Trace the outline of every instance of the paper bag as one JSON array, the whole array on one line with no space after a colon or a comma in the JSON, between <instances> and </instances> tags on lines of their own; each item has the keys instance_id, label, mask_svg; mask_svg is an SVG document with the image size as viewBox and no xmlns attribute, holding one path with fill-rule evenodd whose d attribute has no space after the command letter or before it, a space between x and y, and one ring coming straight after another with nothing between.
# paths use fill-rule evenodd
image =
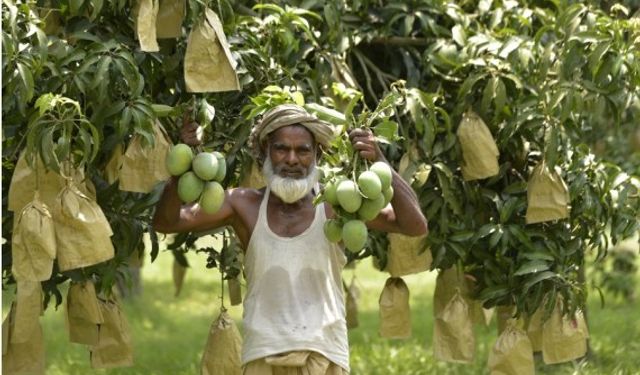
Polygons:
<instances>
[{"instance_id":1,"label":"paper bag","mask_svg":"<svg viewBox=\"0 0 640 375\"><path fill-rule=\"evenodd\" d=\"M467 292L467 285L464 279L465 279L462 272L458 270L457 265L444 270L440 271L436 279L436 283L434 293L434 300L433 304L434 308L434 317L436 317L443 312L445 307L452 299L455 295L457 290L459 289L464 299Z\"/></svg>"},{"instance_id":2,"label":"paper bag","mask_svg":"<svg viewBox=\"0 0 640 375\"><path fill-rule=\"evenodd\" d=\"M166 133L160 124L157 121L154 127L154 145L143 146L143 137L136 134L132 139L122 159L122 165L119 174L119 186L120 190L133 192L146 193L150 192L157 183L162 181L166 181L170 176L165 166L166 157L171 147L171 143Z\"/></svg>"},{"instance_id":3,"label":"paper bag","mask_svg":"<svg viewBox=\"0 0 640 375\"><path fill-rule=\"evenodd\" d=\"M180 38L182 35L182 24L185 14L186 7L185 6L185 0L160 0L159 8L156 20L156 37L160 39L163 38Z\"/></svg>"},{"instance_id":4,"label":"paper bag","mask_svg":"<svg viewBox=\"0 0 640 375\"><path fill-rule=\"evenodd\" d=\"M12 332L15 330L16 314L16 306L12 305L11 309L3 324L3 343L2 374L45 374L45 358L43 332L39 320L34 321L34 327L24 342L14 342L11 338L15 336ZM5 337L11 337L6 342Z\"/></svg>"},{"instance_id":5,"label":"paper bag","mask_svg":"<svg viewBox=\"0 0 640 375\"><path fill-rule=\"evenodd\" d=\"M15 312L12 331L10 339L12 343L24 343L28 342L36 329L40 327L39 318L43 310L43 295L40 282L34 281L19 281L17 284L17 299L15 305Z\"/></svg>"},{"instance_id":6,"label":"paper bag","mask_svg":"<svg viewBox=\"0 0 640 375\"><path fill-rule=\"evenodd\" d=\"M411 337L411 320L409 300L409 290L404 281L400 278L389 277L379 298L380 318L380 327L379 332L381 337L393 339L403 339Z\"/></svg>"},{"instance_id":7,"label":"paper bag","mask_svg":"<svg viewBox=\"0 0 640 375\"><path fill-rule=\"evenodd\" d=\"M426 247L425 242L426 235L414 237L396 233L388 233L389 247L388 245L386 272L387 270L392 277L398 277L430 270L432 260L431 251Z\"/></svg>"},{"instance_id":8,"label":"paper bag","mask_svg":"<svg viewBox=\"0 0 640 375\"><path fill-rule=\"evenodd\" d=\"M242 346L242 338L235 324L226 311L227 310L223 310L211 326L201 362L201 375L216 375L223 374L227 375L242 374L241 356Z\"/></svg>"},{"instance_id":9,"label":"paper bag","mask_svg":"<svg viewBox=\"0 0 640 375\"><path fill-rule=\"evenodd\" d=\"M138 0L137 7L135 12L136 28L136 35L140 43L141 50L147 52L159 52L159 47L156 38L156 20L159 8L159 0Z\"/></svg>"},{"instance_id":10,"label":"paper bag","mask_svg":"<svg viewBox=\"0 0 640 375\"><path fill-rule=\"evenodd\" d=\"M78 283L72 282L67 293L66 306L66 312L69 337L71 342L89 345L97 345L99 341L99 324L103 324L104 320L93 282L89 281Z\"/></svg>"},{"instance_id":11,"label":"paper bag","mask_svg":"<svg viewBox=\"0 0 640 375\"><path fill-rule=\"evenodd\" d=\"M91 360L91 365L93 369L102 368L127 367L133 365L133 357L131 341L127 320L118 303L114 301L105 301L99 300L100 310L104 321L99 327L99 333L98 344L92 347L90 356Z\"/></svg>"},{"instance_id":12,"label":"paper bag","mask_svg":"<svg viewBox=\"0 0 640 375\"><path fill-rule=\"evenodd\" d=\"M216 13L207 8L205 12L205 16L195 23L194 27L189 34L184 63L185 84L188 92L214 92L236 90L240 90L240 85L235 70L237 63L232 56L220 21Z\"/></svg>"},{"instance_id":13,"label":"paper bag","mask_svg":"<svg viewBox=\"0 0 640 375\"><path fill-rule=\"evenodd\" d=\"M230 304L233 306L240 305L242 302L242 295L241 291L240 274L238 277L231 279L227 280L227 284L228 288Z\"/></svg>"},{"instance_id":14,"label":"paper bag","mask_svg":"<svg viewBox=\"0 0 640 375\"><path fill-rule=\"evenodd\" d=\"M489 354L488 365L491 375L531 375L535 374L534 360L532 346L526 333L512 324L509 324L498 338L492 350Z\"/></svg>"},{"instance_id":15,"label":"paper bag","mask_svg":"<svg viewBox=\"0 0 640 375\"><path fill-rule=\"evenodd\" d=\"M445 307L441 313L435 317L433 343L435 358L449 362L469 363L473 361L475 350L475 340L472 322L470 318L468 304L462 296L460 289L457 289L454 296Z\"/></svg>"},{"instance_id":16,"label":"paper bag","mask_svg":"<svg viewBox=\"0 0 640 375\"><path fill-rule=\"evenodd\" d=\"M19 212L29 203L33 200L35 191L38 190L40 199L51 211L55 207L58 194L66 185L66 179L52 170L47 171L39 156L35 156L35 163L32 169L27 162L26 152L23 152L17 162L11 181L8 197L8 211ZM72 179L77 182L84 182L84 170L73 168L67 166L62 167ZM79 187L83 192L88 193L85 184L79 183Z\"/></svg>"},{"instance_id":17,"label":"paper bag","mask_svg":"<svg viewBox=\"0 0 640 375\"><path fill-rule=\"evenodd\" d=\"M544 309L542 305L531 315L527 329L527 334L529 338L534 352L538 352L542 350L542 334L543 324L542 320L544 313Z\"/></svg>"},{"instance_id":18,"label":"paper bag","mask_svg":"<svg viewBox=\"0 0 640 375\"><path fill-rule=\"evenodd\" d=\"M559 297L551 316L547 321L543 323L542 338L542 344L543 360L545 364L554 364L569 361L580 358L586 355L587 347L586 341L588 334L581 325L576 317L568 317L562 315L562 301Z\"/></svg>"},{"instance_id":19,"label":"paper bag","mask_svg":"<svg viewBox=\"0 0 640 375\"><path fill-rule=\"evenodd\" d=\"M360 291L355 282L355 277L353 277L351 282L348 287L343 281L343 284L346 296L345 306L346 310L346 318L347 328L350 329L356 328L359 326L358 313L358 300L360 295Z\"/></svg>"},{"instance_id":20,"label":"paper bag","mask_svg":"<svg viewBox=\"0 0 640 375\"><path fill-rule=\"evenodd\" d=\"M69 181L66 187L60 192L58 212L54 214L56 229L56 239L58 254L58 263L60 271L64 271L92 265L114 258L114 249L110 238L113 233L110 226L99 205L92 199L79 190L74 182Z\"/></svg>"},{"instance_id":21,"label":"paper bag","mask_svg":"<svg viewBox=\"0 0 640 375\"><path fill-rule=\"evenodd\" d=\"M50 209L39 199L39 194L36 190L34 200L23 208L14 225L12 240L12 272L15 279L19 281L46 281L52 276L53 262L56 256L56 243L54 223Z\"/></svg>"},{"instance_id":22,"label":"paper bag","mask_svg":"<svg viewBox=\"0 0 640 375\"><path fill-rule=\"evenodd\" d=\"M567 185L557 171L550 171L543 160L534 168L528 180L527 193L527 200L526 223L528 224L561 219L569 217L569 210L570 198Z\"/></svg>"},{"instance_id":23,"label":"paper bag","mask_svg":"<svg viewBox=\"0 0 640 375\"><path fill-rule=\"evenodd\" d=\"M489 129L481 118L474 111L469 111L464 114L457 132L457 136L462 150L462 172L463 178L467 181L481 179L497 175L499 171L498 159L499 151L491 133Z\"/></svg>"}]
</instances>

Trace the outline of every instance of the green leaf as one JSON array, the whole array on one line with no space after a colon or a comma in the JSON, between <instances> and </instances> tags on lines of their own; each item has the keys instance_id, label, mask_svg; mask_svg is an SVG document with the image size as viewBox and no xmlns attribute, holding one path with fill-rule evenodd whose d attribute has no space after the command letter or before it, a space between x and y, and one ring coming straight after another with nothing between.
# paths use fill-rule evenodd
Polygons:
<instances>
[{"instance_id":1,"label":"green leaf","mask_svg":"<svg viewBox=\"0 0 640 375\"><path fill-rule=\"evenodd\" d=\"M549 270L549 266L547 262L540 260L532 260L522 265L514 274L516 276L520 276L531 273L535 273Z\"/></svg>"},{"instance_id":2,"label":"green leaf","mask_svg":"<svg viewBox=\"0 0 640 375\"><path fill-rule=\"evenodd\" d=\"M544 271L540 273L538 273L528 279L527 280L524 284L522 291L525 293L533 286L542 281L557 277L557 274L554 273L550 271Z\"/></svg>"},{"instance_id":3,"label":"green leaf","mask_svg":"<svg viewBox=\"0 0 640 375\"><path fill-rule=\"evenodd\" d=\"M475 232L473 231L463 231L455 234L449 237L450 240L456 242L465 242L471 240L474 236Z\"/></svg>"},{"instance_id":4,"label":"green leaf","mask_svg":"<svg viewBox=\"0 0 640 375\"><path fill-rule=\"evenodd\" d=\"M458 24L451 29L453 39L459 46L464 47L466 44L467 37L462 25Z\"/></svg>"},{"instance_id":5,"label":"green leaf","mask_svg":"<svg viewBox=\"0 0 640 375\"><path fill-rule=\"evenodd\" d=\"M498 299L505 296L509 294L510 290L507 286L501 285L497 285L486 288L482 291L478 297L479 300L485 302Z\"/></svg>"},{"instance_id":6,"label":"green leaf","mask_svg":"<svg viewBox=\"0 0 640 375\"><path fill-rule=\"evenodd\" d=\"M34 94L34 82L32 74L29 68L22 63L18 62L17 66L19 74L22 80L25 91L25 99L28 103L33 98Z\"/></svg>"},{"instance_id":7,"label":"green leaf","mask_svg":"<svg viewBox=\"0 0 640 375\"><path fill-rule=\"evenodd\" d=\"M373 132L378 140L384 143L390 143L394 142L399 139L398 134L398 124L393 121L387 120L373 127Z\"/></svg>"},{"instance_id":8,"label":"green leaf","mask_svg":"<svg viewBox=\"0 0 640 375\"><path fill-rule=\"evenodd\" d=\"M113 59L109 56L103 56L98 63L98 67L92 81L90 88L92 89L96 88L100 84L105 83L109 81L109 68Z\"/></svg>"}]
</instances>

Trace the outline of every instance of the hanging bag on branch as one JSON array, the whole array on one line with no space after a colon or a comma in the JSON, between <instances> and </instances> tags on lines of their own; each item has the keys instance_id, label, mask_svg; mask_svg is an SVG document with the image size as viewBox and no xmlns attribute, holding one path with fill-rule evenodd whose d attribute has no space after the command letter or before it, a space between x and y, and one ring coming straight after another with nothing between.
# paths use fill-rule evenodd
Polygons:
<instances>
[{"instance_id":1,"label":"hanging bag on branch","mask_svg":"<svg viewBox=\"0 0 640 375\"><path fill-rule=\"evenodd\" d=\"M560 175L556 170L550 171L544 160L534 168L528 181L527 190L527 200L526 223L528 224L561 219L569 217L569 209L570 199L568 189L566 184Z\"/></svg>"},{"instance_id":2,"label":"hanging bag on branch","mask_svg":"<svg viewBox=\"0 0 640 375\"><path fill-rule=\"evenodd\" d=\"M48 207L52 210L56 204L56 199L60 191L65 187L66 183L65 178L53 171L46 169L40 158L36 155L33 167L28 165L26 152L23 152L19 158L14 171L9 189L8 200L8 210L19 213L25 206L33 200L35 191L38 191L40 200ZM71 168L65 165L64 169L71 171L71 176L74 181L84 181L84 173L82 169ZM80 187L87 194L87 187L81 183Z\"/></svg>"},{"instance_id":3,"label":"hanging bag on branch","mask_svg":"<svg viewBox=\"0 0 640 375\"><path fill-rule=\"evenodd\" d=\"M182 36L182 24L185 14L185 0L160 0L159 8L156 20L156 37L160 39L167 38L178 38Z\"/></svg>"},{"instance_id":4,"label":"hanging bag on branch","mask_svg":"<svg viewBox=\"0 0 640 375\"><path fill-rule=\"evenodd\" d=\"M491 375L533 375L535 371L533 353L531 343L527 335L522 329L518 328L511 322L499 336L489 354L488 363L489 370Z\"/></svg>"},{"instance_id":5,"label":"hanging bag on branch","mask_svg":"<svg viewBox=\"0 0 640 375\"><path fill-rule=\"evenodd\" d=\"M118 302L114 300L110 300L106 301L98 300L98 302L103 319L103 323L99 325L99 333L98 344L92 347L90 357L91 365L93 369L102 368L127 367L133 366L133 358L132 345L127 320Z\"/></svg>"},{"instance_id":6,"label":"hanging bag on branch","mask_svg":"<svg viewBox=\"0 0 640 375\"><path fill-rule=\"evenodd\" d=\"M207 341L201 362L201 375L216 375L220 374L231 375L235 374L240 375L242 372L241 358L242 340L241 336L234 322L227 313L223 306L221 312L217 319L212 323Z\"/></svg>"},{"instance_id":7,"label":"hanging bag on branch","mask_svg":"<svg viewBox=\"0 0 640 375\"><path fill-rule=\"evenodd\" d=\"M470 110L464 114L457 131L457 135L462 151L463 158L461 167L464 180L468 181L487 178L498 174L499 170L498 159L499 151L491 133L489 129L482 119L474 112Z\"/></svg>"},{"instance_id":8,"label":"hanging bag on branch","mask_svg":"<svg viewBox=\"0 0 640 375\"><path fill-rule=\"evenodd\" d=\"M114 149L111 156L104 169L103 176L108 183L110 185L119 179L120 172L123 162L124 155L123 148L121 144L117 144Z\"/></svg>"},{"instance_id":9,"label":"hanging bag on branch","mask_svg":"<svg viewBox=\"0 0 640 375\"><path fill-rule=\"evenodd\" d=\"M61 272L89 266L114 258L114 249L110 238L113 233L105 216L97 202L81 192L72 180L68 179L66 187L60 193L58 211L54 216L56 231L58 262L59 268Z\"/></svg>"},{"instance_id":10,"label":"hanging bag on branch","mask_svg":"<svg viewBox=\"0 0 640 375\"><path fill-rule=\"evenodd\" d=\"M411 337L411 320L409 300L409 290L405 282L400 278L391 277L386 280L384 288L379 299L380 323L379 333L381 337L392 339L403 339Z\"/></svg>"},{"instance_id":11,"label":"hanging bag on branch","mask_svg":"<svg viewBox=\"0 0 640 375\"><path fill-rule=\"evenodd\" d=\"M45 362L44 341L42 328L38 318L33 324L33 328L25 341L17 342L13 341L16 321L16 305L12 304L8 315L3 322L3 339L2 374L30 374L39 375L45 373Z\"/></svg>"},{"instance_id":12,"label":"hanging bag on branch","mask_svg":"<svg viewBox=\"0 0 640 375\"><path fill-rule=\"evenodd\" d=\"M154 126L154 145L144 145L143 142L144 137L138 134L133 137L122 159L122 165L119 174L119 186L120 190L133 192L146 193L150 192L157 183L162 181L166 181L170 176L165 166L165 162L167 155L172 145L166 132L160 123L156 122Z\"/></svg>"},{"instance_id":13,"label":"hanging bag on branch","mask_svg":"<svg viewBox=\"0 0 640 375\"><path fill-rule=\"evenodd\" d=\"M39 318L42 314L43 310L43 295L40 282L34 281L19 281L17 284L17 299L15 305L15 310L14 321L10 340L14 343L24 343L28 342L36 329L40 327Z\"/></svg>"},{"instance_id":14,"label":"hanging bag on branch","mask_svg":"<svg viewBox=\"0 0 640 375\"><path fill-rule=\"evenodd\" d=\"M533 352L538 352L542 350L542 336L543 324L542 320L544 313L544 309L542 305L530 316L529 323L527 329L527 334L531 342Z\"/></svg>"},{"instance_id":15,"label":"hanging bag on branch","mask_svg":"<svg viewBox=\"0 0 640 375\"><path fill-rule=\"evenodd\" d=\"M387 256L387 263L386 270L393 277L398 277L418 273L429 270L432 262L431 251L426 246L425 242L426 236L418 236L414 237L396 233L388 233L387 237L389 241Z\"/></svg>"},{"instance_id":16,"label":"hanging bag on branch","mask_svg":"<svg viewBox=\"0 0 640 375\"><path fill-rule=\"evenodd\" d=\"M138 2L134 12L135 18L136 35L139 41L141 50L147 52L159 52L159 47L156 38L156 20L159 8L159 0L138 0Z\"/></svg>"},{"instance_id":17,"label":"hanging bag on branch","mask_svg":"<svg viewBox=\"0 0 640 375\"><path fill-rule=\"evenodd\" d=\"M196 22L189 35L184 64L185 83L187 91L196 93L240 90L240 85L235 71L237 64L231 53L222 25L216 13L207 8L205 12L205 16Z\"/></svg>"},{"instance_id":18,"label":"hanging bag on branch","mask_svg":"<svg viewBox=\"0 0 640 375\"><path fill-rule=\"evenodd\" d=\"M350 329L356 328L359 326L358 313L358 300L360 295L360 291L355 282L355 277L354 275L349 286L343 281L343 286L345 291L346 299L345 303L347 328Z\"/></svg>"},{"instance_id":19,"label":"hanging bag on branch","mask_svg":"<svg viewBox=\"0 0 640 375\"><path fill-rule=\"evenodd\" d=\"M545 364L553 364L565 362L580 358L586 355L587 347L586 341L588 334L585 329L585 325L580 324L576 316L571 317L563 316L563 303L561 298L558 298L553 312L548 320L543 323L542 338L542 344L543 360Z\"/></svg>"},{"instance_id":20,"label":"hanging bag on branch","mask_svg":"<svg viewBox=\"0 0 640 375\"><path fill-rule=\"evenodd\" d=\"M463 274L461 271L458 271L458 267L454 265L448 269L440 271L436 279L436 283L434 293L434 299L433 303L434 309L434 317L436 317L443 312L445 307L452 299L455 295L457 290L460 290L464 298L467 292Z\"/></svg>"},{"instance_id":21,"label":"hanging bag on branch","mask_svg":"<svg viewBox=\"0 0 640 375\"><path fill-rule=\"evenodd\" d=\"M457 288L453 297L444 308L442 312L435 317L433 343L435 358L440 360L449 362L468 363L472 362L475 354L475 340L472 321L471 322L467 301L463 298L461 290Z\"/></svg>"},{"instance_id":22,"label":"hanging bag on branch","mask_svg":"<svg viewBox=\"0 0 640 375\"><path fill-rule=\"evenodd\" d=\"M89 280L84 282L72 282L68 290L65 309L69 336L71 342L93 346L98 344L99 340L99 325L104 323L104 319L96 293L94 284Z\"/></svg>"},{"instance_id":23,"label":"hanging bag on branch","mask_svg":"<svg viewBox=\"0 0 640 375\"><path fill-rule=\"evenodd\" d=\"M33 200L23 208L15 224L12 239L12 272L15 280L36 281L45 281L51 277L54 260L56 256L56 243L54 221L48 206L42 202L38 191L36 190Z\"/></svg>"}]
</instances>

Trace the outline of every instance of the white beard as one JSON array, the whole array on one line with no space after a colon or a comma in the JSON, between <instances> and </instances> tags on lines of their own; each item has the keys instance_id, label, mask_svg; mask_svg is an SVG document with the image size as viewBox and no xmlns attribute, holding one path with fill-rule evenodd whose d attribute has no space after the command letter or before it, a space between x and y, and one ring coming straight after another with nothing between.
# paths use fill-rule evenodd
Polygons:
<instances>
[{"instance_id":1,"label":"white beard","mask_svg":"<svg viewBox=\"0 0 640 375\"><path fill-rule=\"evenodd\" d=\"M314 187L317 183L319 175L314 162L307 174L307 176L299 179L282 177L275 173L270 159L268 156L264 163L262 171L265 178L272 192L283 201L288 204L296 202L306 196Z\"/></svg>"}]
</instances>

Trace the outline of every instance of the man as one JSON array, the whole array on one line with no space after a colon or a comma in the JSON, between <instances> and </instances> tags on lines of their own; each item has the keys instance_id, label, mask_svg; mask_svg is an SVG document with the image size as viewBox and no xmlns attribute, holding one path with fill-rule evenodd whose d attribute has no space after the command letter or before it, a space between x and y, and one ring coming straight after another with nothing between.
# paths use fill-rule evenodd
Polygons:
<instances>
[{"instance_id":1,"label":"man","mask_svg":"<svg viewBox=\"0 0 640 375\"><path fill-rule=\"evenodd\" d=\"M177 179L168 180L154 217L154 226L157 231L167 233L211 230L223 226L231 226L245 249L245 270L248 288L244 303L243 325L244 337L242 360L245 374L275 374L288 369L305 374L343 374L349 371L347 332L341 274L346 258L341 247L328 241L323 232L324 222L335 215L329 204L319 204L316 208L312 203L317 187L316 163L321 155L321 147L327 147L333 135L331 127L296 105L287 104L278 106L267 112L252 131L250 142L255 156L264 173L267 187L262 189L238 188L227 190L222 208L215 214L205 214L195 206L182 206L177 195ZM392 184L395 194L390 204L373 220L367 223L369 228L415 236L427 233L427 222L420 210L415 193L394 170ZM369 161L386 161L370 130L355 129L349 134L354 149Z\"/></svg>"}]
</instances>

